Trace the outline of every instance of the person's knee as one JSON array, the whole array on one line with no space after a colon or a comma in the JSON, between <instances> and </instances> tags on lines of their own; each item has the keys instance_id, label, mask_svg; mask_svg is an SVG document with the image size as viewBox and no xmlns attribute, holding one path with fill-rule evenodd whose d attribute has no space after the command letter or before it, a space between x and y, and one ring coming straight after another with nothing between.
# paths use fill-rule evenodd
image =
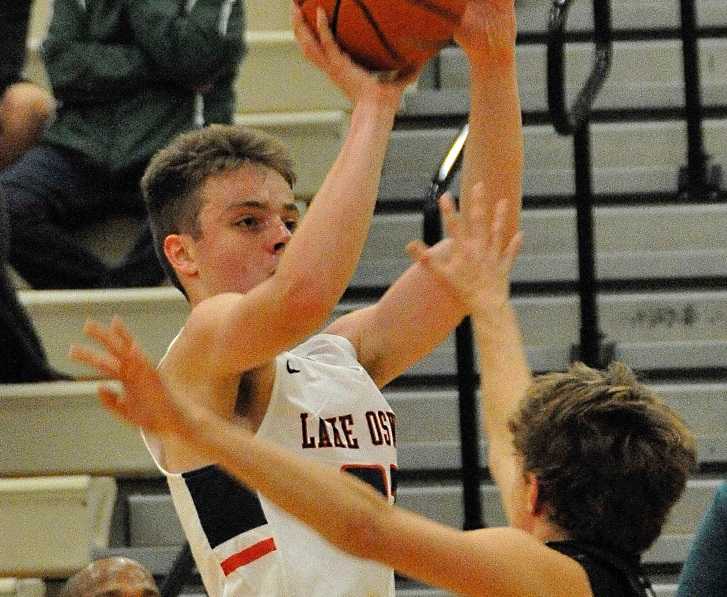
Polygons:
<instances>
[{"instance_id":1,"label":"person's knee","mask_svg":"<svg viewBox=\"0 0 727 597\"><path fill-rule=\"evenodd\" d=\"M38 141L55 116L55 103L52 96L44 89L34 84L22 82L13 85L6 90L0 103L0 169L5 168L14 162Z\"/></svg>"},{"instance_id":2,"label":"person's knee","mask_svg":"<svg viewBox=\"0 0 727 597\"><path fill-rule=\"evenodd\" d=\"M4 122L3 130L19 129L24 123L26 128L42 129L51 119L55 112L55 101L49 92L36 84L25 82L20 82L9 87L4 94L2 100L2 114Z\"/></svg>"}]
</instances>

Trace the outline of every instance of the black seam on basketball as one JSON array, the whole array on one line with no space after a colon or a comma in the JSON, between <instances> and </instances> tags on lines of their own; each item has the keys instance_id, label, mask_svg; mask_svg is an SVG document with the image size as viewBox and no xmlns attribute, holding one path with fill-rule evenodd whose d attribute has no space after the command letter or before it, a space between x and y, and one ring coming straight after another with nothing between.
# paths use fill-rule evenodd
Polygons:
<instances>
[{"instance_id":1,"label":"black seam on basketball","mask_svg":"<svg viewBox=\"0 0 727 597\"><path fill-rule=\"evenodd\" d=\"M435 14L454 24L458 24L461 18L455 13L445 7L440 6L429 0L405 0L408 2L419 7Z\"/></svg>"},{"instance_id":2,"label":"black seam on basketball","mask_svg":"<svg viewBox=\"0 0 727 597\"><path fill-rule=\"evenodd\" d=\"M370 24L381 44L388 53L392 59L398 62L403 62L403 58L401 56L389 42L379 27L378 24L369 10L362 0L353 0L360 9Z\"/></svg>"},{"instance_id":3,"label":"black seam on basketball","mask_svg":"<svg viewBox=\"0 0 727 597\"><path fill-rule=\"evenodd\" d=\"M341 2L343 0L336 0L333 11L330 25L331 31L334 37L336 36L337 32L337 28L340 8Z\"/></svg>"}]
</instances>

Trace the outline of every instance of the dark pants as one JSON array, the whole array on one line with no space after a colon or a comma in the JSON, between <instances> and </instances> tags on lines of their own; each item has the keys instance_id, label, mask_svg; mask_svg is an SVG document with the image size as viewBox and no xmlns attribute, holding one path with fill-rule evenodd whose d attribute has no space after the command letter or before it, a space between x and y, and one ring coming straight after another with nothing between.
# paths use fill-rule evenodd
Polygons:
<instances>
[{"instance_id":1,"label":"dark pants","mask_svg":"<svg viewBox=\"0 0 727 597\"><path fill-rule=\"evenodd\" d=\"M47 146L37 146L26 153L19 161L0 173L0 383L43 381L62 378L48 366L43 348L26 313L18 301L15 290L8 277L7 266L8 262L35 288L98 288L158 285L163 279L163 274L155 255L149 227L145 225L133 248L120 265L111 268L79 243L74 232L79 228L117 214L145 216L138 188L141 171L114 178L92 167L71 153Z\"/></svg>"},{"instance_id":2,"label":"dark pants","mask_svg":"<svg viewBox=\"0 0 727 597\"><path fill-rule=\"evenodd\" d=\"M0 192L6 204L10 234L9 262L32 287L42 289L132 287L158 285L165 277L155 255L151 234L146 224L131 251L120 265L111 268L77 240L77 229L119 214L130 215L145 219L145 211L138 187L142 169L114 176L90 164L74 153L41 144L27 152L19 161L0 173Z\"/></svg>"},{"instance_id":3,"label":"dark pants","mask_svg":"<svg viewBox=\"0 0 727 597\"><path fill-rule=\"evenodd\" d=\"M9 230L6 210L0 208L0 383L20 383L36 381L47 381L63 378L49 367L44 350L25 311L18 301L15 289L8 275L6 261L9 245ZM0 205L4 204L0 196Z\"/></svg>"}]
</instances>

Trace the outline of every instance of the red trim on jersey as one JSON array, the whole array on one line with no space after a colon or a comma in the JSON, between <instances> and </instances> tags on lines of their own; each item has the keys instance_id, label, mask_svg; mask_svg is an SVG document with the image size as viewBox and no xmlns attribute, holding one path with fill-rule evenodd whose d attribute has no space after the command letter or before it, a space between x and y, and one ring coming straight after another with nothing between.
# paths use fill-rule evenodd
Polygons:
<instances>
[{"instance_id":1,"label":"red trim on jersey","mask_svg":"<svg viewBox=\"0 0 727 597\"><path fill-rule=\"evenodd\" d=\"M223 572L227 576L233 572L238 568L253 562L271 552L276 550L276 546L273 538L271 537L246 548L224 560L221 564Z\"/></svg>"}]
</instances>

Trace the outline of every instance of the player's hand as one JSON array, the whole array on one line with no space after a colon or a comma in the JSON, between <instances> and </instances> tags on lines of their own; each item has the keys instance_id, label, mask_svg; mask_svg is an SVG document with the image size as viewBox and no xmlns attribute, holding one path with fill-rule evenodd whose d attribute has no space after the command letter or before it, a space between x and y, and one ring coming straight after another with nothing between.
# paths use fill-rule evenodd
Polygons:
<instances>
[{"instance_id":1,"label":"player's hand","mask_svg":"<svg viewBox=\"0 0 727 597\"><path fill-rule=\"evenodd\" d=\"M119 317L114 317L108 328L93 320L88 320L84 326L84 334L102 346L104 351L92 350L80 345L72 345L68 355L74 360L92 367L104 376L122 382L123 393L108 386L99 386L98 393L103 405L116 416L125 422L141 427L150 432L157 434L173 433L181 422L181 411L179 406L165 387L157 371L135 342Z\"/></svg>"},{"instance_id":2,"label":"player's hand","mask_svg":"<svg viewBox=\"0 0 727 597\"><path fill-rule=\"evenodd\" d=\"M514 0L469 0L454 36L455 40L465 51L471 59L480 58L496 59L501 58L510 58L514 51L517 29L514 4Z\"/></svg>"},{"instance_id":3,"label":"player's hand","mask_svg":"<svg viewBox=\"0 0 727 597\"><path fill-rule=\"evenodd\" d=\"M354 105L363 98L376 100L396 110L399 106L402 93L407 86L415 81L423 68L423 64L413 66L407 70L394 73L376 74L355 63L338 45L329 27L325 12L319 7L317 13L317 32L312 31L295 2L291 2L291 17L294 34L301 49L306 58L321 70L344 94Z\"/></svg>"},{"instance_id":4,"label":"player's hand","mask_svg":"<svg viewBox=\"0 0 727 597\"><path fill-rule=\"evenodd\" d=\"M456 211L451 195L447 193L440 200L440 208L445 229L451 241L447 251L437 251L420 241L413 241L406 246L411 259L421 264L449 286L470 314L504 306L509 299L510 274L521 245L521 232L516 233L508 243L504 240L503 230L506 213L506 201L499 201L489 210L495 213L488 214L483 194L485 189L480 182L473 190L476 200L466 216Z\"/></svg>"}]
</instances>

